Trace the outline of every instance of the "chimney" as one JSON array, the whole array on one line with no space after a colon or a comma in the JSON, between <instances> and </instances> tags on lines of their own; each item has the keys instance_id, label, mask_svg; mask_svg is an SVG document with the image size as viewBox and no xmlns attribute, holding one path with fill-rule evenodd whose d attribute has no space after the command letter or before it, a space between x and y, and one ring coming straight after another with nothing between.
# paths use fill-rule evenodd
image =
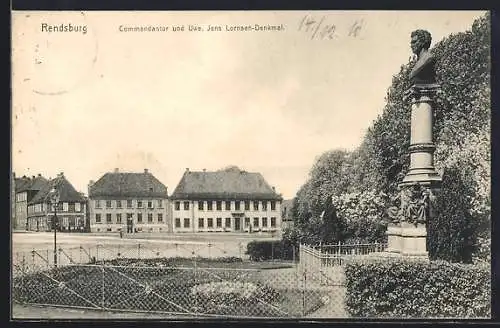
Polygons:
<instances>
[{"instance_id":1,"label":"chimney","mask_svg":"<svg viewBox=\"0 0 500 328\"><path fill-rule=\"evenodd\" d=\"M114 173L118 173L119 172L119 168L115 168L114 171Z\"/></svg>"},{"instance_id":2,"label":"chimney","mask_svg":"<svg viewBox=\"0 0 500 328\"><path fill-rule=\"evenodd\" d=\"M35 179L35 176L33 174L32 179Z\"/></svg>"},{"instance_id":3,"label":"chimney","mask_svg":"<svg viewBox=\"0 0 500 328\"><path fill-rule=\"evenodd\" d=\"M204 167L203 172L206 172L206 168L205 169Z\"/></svg>"},{"instance_id":4,"label":"chimney","mask_svg":"<svg viewBox=\"0 0 500 328\"><path fill-rule=\"evenodd\" d=\"M276 192L275 186L272 186L273 193L274 192Z\"/></svg>"},{"instance_id":5,"label":"chimney","mask_svg":"<svg viewBox=\"0 0 500 328\"><path fill-rule=\"evenodd\" d=\"M189 172L189 168L186 168L186 172Z\"/></svg>"},{"instance_id":6,"label":"chimney","mask_svg":"<svg viewBox=\"0 0 500 328\"><path fill-rule=\"evenodd\" d=\"M144 173L148 174L146 173L148 173L148 169L146 167L144 170Z\"/></svg>"},{"instance_id":7,"label":"chimney","mask_svg":"<svg viewBox=\"0 0 500 328\"><path fill-rule=\"evenodd\" d=\"M41 175L42 174L38 173L38 177L41 177Z\"/></svg>"}]
</instances>

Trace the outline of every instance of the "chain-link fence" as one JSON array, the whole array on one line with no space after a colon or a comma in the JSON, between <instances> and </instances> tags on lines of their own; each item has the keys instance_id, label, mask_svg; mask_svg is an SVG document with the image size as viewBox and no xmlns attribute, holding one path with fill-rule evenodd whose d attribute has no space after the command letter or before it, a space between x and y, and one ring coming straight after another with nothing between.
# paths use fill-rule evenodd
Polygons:
<instances>
[{"instance_id":1,"label":"chain-link fence","mask_svg":"<svg viewBox=\"0 0 500 328\"><path fill-rule=\"evenodd\" d=\"M13 279L12 292L13 301L22 304L43 305L84 308L105 311L122 311L160 313L185 317L288 318L315 316L324 317L346 317L343 305L343 286L339 284L319 284L305 272L297 270L297 267L260 269L246 268L243 261L239 268L219 267L221 263L208 263L194 259L186 259L181 263L167 262L158 259L142 260L116 258L93 264L71 264L34 271L25 266L17 269L18 273Z\"/></svg>"},{"instance_id":2,"label":"chain-link fence","mask_svg":"<svg viewBox=\"0 0 500 328\"><path fill-rule=\"evenodd\" d=\"M221 243L170 243L158 244L143 242L145 243L127 244L106 244L84 245L76 247L57 247L55 258L53 249L40 249L22 252L13 252L13 273L15 276L19 272L34 272L51 268L55 266L63 266L77 264L90 264L105 260L124 258L139 259L170 258L190 258L194 257L218 259L219 258L233 258L246 259L246 244L242 243L235 243L231 244Z\"/></svg>"}]
</instances>

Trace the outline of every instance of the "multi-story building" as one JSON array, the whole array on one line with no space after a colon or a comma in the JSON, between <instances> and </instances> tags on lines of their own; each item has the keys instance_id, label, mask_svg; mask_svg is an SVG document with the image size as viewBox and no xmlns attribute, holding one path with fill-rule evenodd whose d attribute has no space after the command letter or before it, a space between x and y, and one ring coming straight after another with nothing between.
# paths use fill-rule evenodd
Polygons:
<instances>
[{"instance_id":1,"label":"multi-story building","mask_svg":"<svg viewBox=\"0 0 500 328\"><path fill-rule=\"evenodd\" d=\"M14 199L15 203L14 208L14 215L13 228L17 230L26 230L28 226L28 205L31 200L38 194L41 189L47 185L48 180L39 174L36 176L28 177L24 176L19 178L14 177L15 193Z\"/></svg>"},{"instance_id":2,"label":"multi-story building","mask_svg":"<svg viewBox=\"0 0 500 328\"><path fill-rule=\"evenodd\" d=\"M53 230L53 218L57 215L57 231L80 232L85 231L86 221L86 214L87 208L86 199L82 193L76 191L72 184L66 178L62 172L56 178L52 179L45 183L37 194L28 203L28 230L37 231L49 231ZM59 197L59 204L54 212L54 207L50 202L50 193L53 187L57 190Z\"/></svg>"},{"instance_id":3,"label":"multi-story building","mask_svg":"<svg viewBox=\"0 0 500 328\"><path fill-rule=\"evenodd\" d=\"M167 187L156 178L146 169L141 173L120 172L116 168L115 171L106 173L96 182L90 180L88 193L89 197L90 230L93 232L114 231L141 232L165 232L172 231L168 213L168 194Z\"/></svg>"},{"instance_id":4,"label":"multi-story building","mask_svg":"<svg viewBox=\"0 0 500 328\"><path fill-rule=\"evenodd\" d=\"M243 171L236 167L231 167L227 169L213 172L202 171L194 172L187 169L170 198L171 202L174 232L255 232L262 231L267 232L279 231L281 226L281 205L282 197L265 180L261 174Z\"/></svg>"}]
</instances>

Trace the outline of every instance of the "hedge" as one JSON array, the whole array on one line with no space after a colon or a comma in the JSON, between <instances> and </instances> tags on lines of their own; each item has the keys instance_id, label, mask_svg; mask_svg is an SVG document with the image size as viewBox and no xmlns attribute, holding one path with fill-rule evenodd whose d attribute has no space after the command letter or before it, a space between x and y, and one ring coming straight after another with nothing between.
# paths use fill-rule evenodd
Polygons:
<instances>
[{"instance_id":1,"label":"hedge","mask_svg":"<svg viewBox=\"0 0 500 328\"><path fill-rule=\"evenodd\" d=\"M354 261L347 264L345 268L346 284L346 308L351 317L400 318L489 318L491 314L491 282L490 267L486 265L473 265L438 261L392 260L383 262L378 260L369 262Z\"/></svg>"},{"instance_id":2,"label":"hedge","mask_svg":"<svg viewBox=\"0 0 500 328\"><path fill-rule=\"evenodd\" d=\"M252 241L247 244L247 249L245 254L249 255L250 261L261 261L277 259L286 260L294 260L298 259L298 251L292 244L282 240L280 241Z\"/></svg>"}]
</instances>

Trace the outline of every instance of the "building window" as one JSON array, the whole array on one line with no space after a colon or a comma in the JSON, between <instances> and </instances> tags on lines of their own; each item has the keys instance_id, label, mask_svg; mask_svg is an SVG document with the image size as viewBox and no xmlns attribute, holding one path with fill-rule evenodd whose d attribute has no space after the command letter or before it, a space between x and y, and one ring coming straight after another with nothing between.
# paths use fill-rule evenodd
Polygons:
<instances>
[{"instance_id":1,"label":"building window","mask_svg":"<svg viewBox=\"0 0 500 328\"><path fill-rule=\"evenodd\" d=\"M64 212L68 212L69 208L69 204L67 202L63 202L63 210Z\"/></svg>"},{"instance_id":2,"label":"building window","mask_svg":"<svg viewBox=\"0 0 500 328\"><path fill-rule=\"evenodd\" d=\"M152 223L153 221L153 214L152 213L148 213L148 223Z\"/></svg>"},{"instance_id":3,"label":"building window","mask_svg":"<svg viewBox=\"0 0 500 328\"><path fill-rule=\"evenodd\" d=\"M116 200L116 207L118 208L122 208L122 205L121 200Z\"/></svg>"},{"instance_id":4,"label":"building window","mask_svg":"<svg viewBox=\"0 0 500 328\"><path fill-rule=\"evenodd\" d=\"M132 208L133 206L133 201L131 200L127 200L127 208Z\"/></svg>"},{"instance_id":5,"label":"building window","mask_svg":"<svg viewBox=\"0 0 500 328\"><path fill-rule=\"evenodd\" d=\"M254 201L253 204L253 210L257 211L259 208L259 201Z\"/></svg>"},{"instance_id":6,"label":"building window","mask_svg":"<svg viewBox=\"0 0 500 328\"><path fill-rule=\"evenodd\" d=\"M221 211L222 209L222 202L220 201L216 201L216 209L217 211Z\"/></svg>"},{"instance_id":7,"label":"building window","mask_svg":"<svg viewBox=\"0 0 500 328\"><path fill-rule=\"evenodd\" d=\"M189 228L190 226L190 219L188 218L184 218L184 228Z\"/></svg>"},{"instance_id":8,"label":"building window","mask_svg":"<svg viewBox=\"0 0 500 328\"><path fill-rule=\"evenodd\" d=\"M276 201L271 201L271 210L274 211L276 210Z\"/></svg>"},{"instance_id":9,"label":"building window","mask_svg":"<svg viewBox=\"0 0 500 328\"><path fill-rule=\"evenodd\" d=\"M112 223L112 217L110 213L106 214L106 223Z\"/></svg>"},{"instance_id":10,"label":"building window","mask_svg":"<svg viewBox=\"0 0 500 328\"><path fill-rule=\"evenodd\" d=\"M96 214L95 217L95 222L97 223L101 223L101 214Z\"/></svg>"},{"instance_id":11,"label":"building window","mask_svg":"<svg viewBox=\"0 0 500 328\"><path fill-rule=\"evenodd\" d=\"M204 218L199 218L198 221L198 226L199 228L203 228L204 226Z\"/></svg>"},{"instance_id":12,"label":"building window","mask_svg":"<svg viewBox=\"0 0 500 328\"><path fill-rule=\"evenodd\" d=\"M207 201L207 209L208 211L212 211L213 209L213 202L211 201Z\"/></svg>"},{"instance_id":13,"label":"building window","mask_svg":"<svg viewBox=\"0 0 500 328\"><path fill-rule=\"evenodd\" d=\"M267 226L268 220L267 222L267 217L263 217L262 220L262 227L267 227Z\"/></svg>"},{"instance_id":14,"label":"building window","mask_svg":"<svg viewBox=\"0 0 500 328\"><path fill-rule=\"evenodd\" d=\"M251 218L247 217L245 219L245 226L247 229L250 225L250 219Z\"/></svg>"},{"instance_id":15,"label":"building window","mask_svg":"<svg viewBox=\"0 0 500 328\"><path fill-rule=\"evenodd\" d=\"M143 206L143 205L141 200L138 200L137 202L137 206L138 208L142 208Z\"/></svg>"},{"instance_id":16,"label":"building window","mask_svg":"<svg viewBox=\"0 0 500 328\"><path fill-rule=\"evenodd\" d=\"M159 208L163 208L163 200L162 199L158 199L157 202L158 209Z\"/></svg>"},{"instance_id":17,"label":"building window","mask_svg":"<svg viewBox=\"0 0 500 328\"><path fill-rule=\"evenodd\" d=\"M158 213L157 217L158 223L162 223L163 221L163 215L162 213Z\"/></svg>"},{"instance_id":18,"label":"building window","mask_svg":"<svg viewBox=\"0 0 500 328\"><path fill-rule=\"evenodd\" d=\"M181 202L177 201L175 203L175 210L179 211L180 209L180 203Z\"/></svg>"},{"instance_id":19,"label":"building window","mask_svg":"<svg viewBox=\"0 0 500 328\"><path fill-rule=\"evenodd\" d=\"M148 201L148 208L153 208L153 202L152 201Z\"/></svg>"},{"instance_id":20,"label":"building window","mask_svg":"<svg viewBox=\"0 0 500 328\"><path fill-rule=\"evenodd\" d=\"M216 220L217 228L222 228L222 218L217 218Z\"/></svg>"},{"instance_id":21,"label":"building window","mask_svg":"<svg viewBox=\"0 0 500 328\"><path fill-rule=\"evenodd\" d=\"M256 228L260 227L259 226L259 219L258 217L254 217L253 223L253 227Z\"/></svg>"},{"instance_id":22,"label":"building window","mask_svg":"<svg viewBox=\"0 0 500 328\"><path fill-rule=\"evenodd\" d=\"M111 200L106 200L106 208L112 208L112 205Z\"/></svg>"},{"instance_id":23,"label":"building window","mask_svg":"<svg viewBox=\"0 0 500 328\"><path fill-rule=\"evenodd\" d=\"M180 218L176 218L175 221L175 226L176 228L180 228L181 226L181 222Z\"/></svg>"},{"instance_id":24,"label":"building window","mask_svg":"<svg viewBox=\"0 0 500 328\"><path fill-rule=\"evenodd\" d=\"M100 200L95 200L95 208L101 208L101 205Z\"/></svg>"},{"instance_id":25,"label":"building window","mask_svg":"<svg viewBox=\"0 0 500 328\"><path fill-rule=\"evenodd\" d=\"M262 209L263 211L267 211L267 201L262 201Z\"/></svg>"},{"instance_id":26,"label":"building window","mask_svg":"<svg viewBox=\"0 0 500 328\"><path fill-rule=\"evenodd\" d=\"M250 201L246 201L245 200L244 205L246 211L250 210Z\"/></svg>"},{"instance_id":27,"label":"building window","mask_svg":"<svg viewBox=\"0 0 500 328\"><path fill-rule=\"evenodd\" d=\"M230 211L231 209L231 201L225 201L225 210L226 210Z\"/></svg>"},{"instance_id":28,"label":"building window","mask_svg":"<svg viewBox=\"0 0 500 328\"><path fill-rule=\"evenodd\" d=\"M76 212L80 212L81 210L81 205L78 201L76 204L75 202L75 210Z\"/></svg>"},{"instance_id":29,"label":"building window","mask_svg":"<svg viewBox=\"0 0 500 328\"><path fill-rule=\"evenodd\" d=\"M235 201L235 210L238 211L240 210L240 201Z\"/></svg>"},{"instance_id":30,"label":"building window","mask_svg":"<svg viewBox=\"0 0 500 328\"><path fill-rule=\"evenodd\" d=\"M204 209L204 201L198 201L198 209L199 211L203 211Z\"/></svg>"},{"instance_id":31,"label":"building window","mask_svg":"<svg viewBox=\"0 0 500 328\"><path fill-rule=\"evenodd\" d=\"M189 203L190 202L186 201L184 203L184 210L189 210Z\"/></svg>"},{"instance_id":32,"label":"building window","mask_svg":"<svg viewBox=\"0 0 500 328\"><path fill-rule=\"evenodd\" d=\"M271 217L271 227L274 228L276 227L276 217Z\"/></svg>"},{"instance_id":33,"label":"building window","mask_svg":"<svg viewBox=\"0 0 500 328\"><path fill-rule=\"evenodd\" d=\"M116 216L116 222L117 224L121 224L122 222L122 215L121 213L117 213Z\"/></svg>"},{"instance_id":34,"label":"building window","mask_svg":"<svg viewBox=\"0 0 500 328\"><path fill-rule=\"evenodd\" d=\"M137 221L138 223L142 223L142 213L137 213Z\"/></svg>"},{"instance_id":35,"label":"building window","mask_svg":"<svg viewBox=\"0 0 500 328\"><path fill-rule=\"evenodd\" d=\"M213 228L213 218L208 218L207 221L207 227L209 228Z\"/></svg>"},{"instance_id":36,"label":"building window","mask_svg":"<svg viewBox=\"0 0 500 328\"><path fill-rule=\"evenodd\" d=\"M231 224L231 218L225 218L225 226L226 228L230 228Z\"/></svg>"}]
</instances>

